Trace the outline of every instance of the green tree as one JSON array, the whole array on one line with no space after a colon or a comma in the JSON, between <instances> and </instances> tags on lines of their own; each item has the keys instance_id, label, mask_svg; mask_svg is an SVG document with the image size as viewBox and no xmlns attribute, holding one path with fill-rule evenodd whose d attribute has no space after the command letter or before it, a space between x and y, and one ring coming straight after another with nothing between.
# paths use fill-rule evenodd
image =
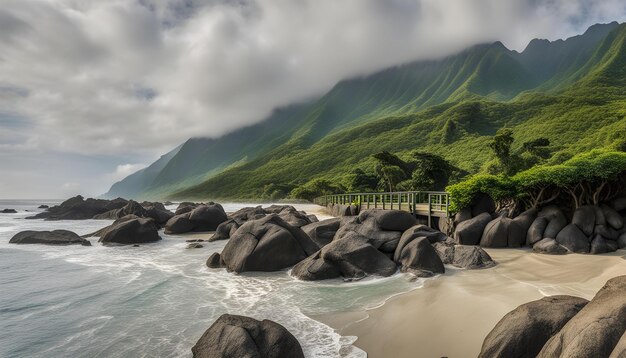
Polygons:
<instances>
[{"instance_id":1,"label":"green tree","mask_svg":"<svg viewBox=\"0 0 626 358\"><path fill-rule=\"evenodd\" d=\"M422 151L415 151L411 154L414 159L411 163L414 168L411 177L411 185L413 190L424 191L440 191L444 190L453 175L463 172L460 169L451 164L445 159L438 155Z\"/></svg>"},{"instance_id":2,"label":"green tree","mask_svg":"<svg viewBox=\"0 0 626 358\"><path fill-rule=\"evenodd\" d=\"M380 166L377 171L382 179L385 183L389 189L389 191L393 191L397 184L403 181L406 176L404 171L400 167L392 165L387 165L383 166Z\"/></svg>"},{"instance_id":3,"label":"green tree","mask_svg":"<svg viewBox=\"0 0 626 358\"><path fill-rule=\"evenodd\" d=\"M303 199L311 201L316 198L325 195L333 194L337 193L341 193L345 191L345 189L338 185L333 184L331 181L322 178L318 178L310 181L304 184L293 189L290 194L291 197L296 198Z\"/></svg>"},{"instance_id":4,"label":"green tree","mask_svg":"<svg viewBox=\"0 0 626 358\"><path fill-rule=\"evenodd\" d=\"M369 174L365 173L361 168L356 168L350 175L348 184L350 192L367 192L376 190L377 185L379 180L374 174Z\"/></svg>"}]
</instances>

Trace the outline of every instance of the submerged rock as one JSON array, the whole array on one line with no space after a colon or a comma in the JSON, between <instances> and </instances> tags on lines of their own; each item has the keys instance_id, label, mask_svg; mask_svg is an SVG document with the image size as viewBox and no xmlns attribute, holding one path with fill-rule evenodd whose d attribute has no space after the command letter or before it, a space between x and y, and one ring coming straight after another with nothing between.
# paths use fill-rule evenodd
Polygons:
<instances>
[{"instance_id":1,"label":"submerged rock","mask_svg":"<svg viewBox=\"0 0 626 358\"><path fill-rule=\"evenodd\" d=\"M225 314L217 319L201 337L193 347L192 352L194 358L237 358L241 357L278 358L288 357L293 358L305 358L302 349L296 338L286 329L278 323L268 320L259 321L248 317Z\"/></svg>"},{"instance_id":2,"label":"submerged rock","mask_svg":"<svg viewBox=\"0 0 626 358\"><path fill-rule=\"evenodd\" d=\"M86 246L91 246L90 241L80 237L76 233L66 230L56 230L52 231L22 231L13 236L9 241L9 243L18 244L33 244L56 245L71 245L76 244Z\"/></svg>"}]
</instances>

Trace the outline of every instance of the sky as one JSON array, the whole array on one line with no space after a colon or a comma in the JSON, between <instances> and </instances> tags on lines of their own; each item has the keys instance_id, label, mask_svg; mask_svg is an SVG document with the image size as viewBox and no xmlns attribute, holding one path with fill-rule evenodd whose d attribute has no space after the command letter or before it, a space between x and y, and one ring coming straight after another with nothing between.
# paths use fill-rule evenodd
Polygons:
<instances>
[{"instance_id":1,"label":"sky","mask_svg":"<svg viewBox=\"0 0 626 358\"><path fill-rule=\"evenodd\" d=\"M190 137L216 137L264 119L274 108L320 96L342 79L356 77L410 61L442 57L479 43L501 41L509 48L521 51L532 38L560 39L579 34L592 24L626 20L626 2L620 0L179 0L0 0L0 198L63 198L80 193L92 197L106 192L112 183L145 166Z\"/></svg>"}]
</instances>

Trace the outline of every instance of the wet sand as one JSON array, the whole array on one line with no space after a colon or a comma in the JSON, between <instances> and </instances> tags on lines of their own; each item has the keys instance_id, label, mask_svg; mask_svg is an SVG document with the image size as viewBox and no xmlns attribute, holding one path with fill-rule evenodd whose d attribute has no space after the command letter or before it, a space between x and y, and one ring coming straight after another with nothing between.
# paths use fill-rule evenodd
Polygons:
<instances>
[{"instance_id":1,"label":"wet sand","mask_svg":"<svg viewBox=\"0 0 626 358\"><path fill-rule=\"evenodd\" d=\"M334 328L343 336L357 336L356 346L366 351L369 358L388 357L475 357L480 351L483 339L504 315L521 304L549 295L564 294L591 299L607 280L613 277L626 274L626 250L621 250L610 254L598 255L585 255L573 254L562 256L539 255L523 249L491 249L487 252L499 263L495 268L483 270L460 270L448 267L445 275L427 281L424 287L392 298L380 307L371 310L355 312L340 312L314 317Z\"/></svg>"}]
</instances>

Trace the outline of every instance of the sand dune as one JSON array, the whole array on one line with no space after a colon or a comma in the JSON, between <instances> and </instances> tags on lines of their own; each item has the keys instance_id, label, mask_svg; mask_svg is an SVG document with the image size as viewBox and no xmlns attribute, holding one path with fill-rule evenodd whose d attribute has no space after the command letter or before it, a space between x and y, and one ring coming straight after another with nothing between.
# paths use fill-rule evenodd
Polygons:
<instances>
[{"instance_id":1,"label":"sand dune","mask_svg":"<svg viewBox=\"0 0 626 358\"><path fill-rule=\"evenodd\" d=\"M335 328L344 336L359 336L355 345L365 350L370 358L385 357L475 357L479 352L484 338L499 320L508 312L521 304L547 295L564 294L573 295L591 299L607 280L613 277L626 274L626 251L622 250L606 255L578 255L552 256L535 254L527 250L501 249L486 250L499 264L495 268L475 271L448 268L445 275L428 281L423 288L392 298L379 308L361 312L335 313L315 318Z\"/></svg>"}]
</instances>

